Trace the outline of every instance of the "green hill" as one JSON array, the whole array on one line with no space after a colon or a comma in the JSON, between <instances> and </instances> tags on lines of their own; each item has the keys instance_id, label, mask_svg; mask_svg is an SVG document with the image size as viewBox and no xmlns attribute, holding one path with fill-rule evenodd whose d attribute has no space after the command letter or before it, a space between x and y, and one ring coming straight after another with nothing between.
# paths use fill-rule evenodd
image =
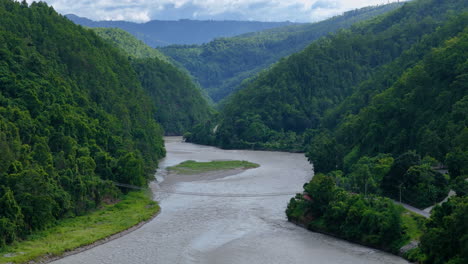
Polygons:
<instances>
[{"instance_id":1,"label":"green hill","mask_svg":"<svg viewBox=\"0 0 468 264\"><path fill-rule=\"evenodd\" d=\"M9 0L0 0L0 247L25 236L36 230L40 230L55 224L57 219L82 214L99 206L103 199L113 200L119 192L111 181L143 186L151 179L159 159L165 155L162 137L163 131L153 118L155 109L142 88L139 80L127 58L93 32L76 25L59 14L42 2L29 5L24 1L20 3Z\"/></svg>"},{"instance_id":2,"label":"green hill","mask_svg":"<svg viewBox=\"0 0 468 264\"><path fill-rule=\"evenodd\" d=\"M227 100L218 118L194 129L188 139L195 142L220 146L226 148L245 148L303 150L311 135L304 132L338 121L337 118L324 119L329 113L339 108L341 103L349 97L358 98L365 103L374 95L390 87L404 71L416 65L431 49L440 45L446 40L463 30L464 21L458 26L444 30L438 30L449 18L465 9L467 5L462 1L437 1L424 0L406 3L403 7L392 12L315 42L302 51L280 61L269 70L260 74L253 80L247 83L244 88ZM357 91L366 90L370 92L352 95ZM356 103L351 103L349 107L361 107ZM341 115L345 115L350 108L346 107ZM216 133L212 132L217 125Z\"/></svg>"},{"instance_id":3,"label":"green hill","mask_svg":"<svg viewBox=\"0 0 468 264\"><path fill-rule=\"evenodd\" d=\"M447 164L450 170L451 181L456 181L458 177L466 178L468 170L466 163L468 155L468 88L467 84L468 50L468 30L467 26L468 12L439 30L463 31L448 39L438 47L433 49L418 63L405 71L388 88L369 99L369 103L354 114L350 112L340 120L337 126L322 130L312 141L308 156L317 165L315 170L319 172L328 172L339 169L349 173L353 171L352 165L364 156L371 157L383 153L389 153L402 162L400 167L395 165L384 177L375 181L381 184L375 192L381 192L397 200L401 196L403 201L421 208L425 208L444 198L448 193L446 179L422 166L424 162L420 157L430 157ZM330 160L330 153L320 150L334 151ZM436 165L437 163L433 161L427 165ZM440 194L437 188L442 188ZM437 187L429 189L433 185Z\"/></svg>"},{"instance_id":4,"label":"green hill","mask_svg":"<svg viewBox=\"0 0 468 264\"><path fill-rule=\"evenodd\" d=\"M163 126L166 135L181 135L196 125L206 122L213 115L213 109L208 103L206 97L202 95L200 88L196 86L188 75L174 66L168 63L155 58L151 59L139 59L132 61L132 65L138 76L142 86L150 96L151 100L157 105L155 116L156 120Z\"/></svg>"},{"instance_id":5,"label":"green hill","mask_svg":"<svg viewBox=\"0 0 468 264\"><path fill-rule=\"evenodd\" d=\"M202 45L176 45L159 48L163 53L173 59L191 73L216 103L238 89L242 82L270 66L282 58L302 50L313 41L337 30L350 27L354 23L360 22L400 7L402 3L393 3L387 5L364 8L347 12L342 15L321 22L310 24L293 25L271 29L259 32L246 34L229 38L219 38Z\"/></svg>"},{"instance_id":6,"label":"green hill","mask_svg":"<svg viewBox=\"0 0 468 264\"><path fill-rule=\"evenodd\" d=\"M157 107L155 115L155 119L161 124L164 129L166 135L181 135L196 124L203 123L211 116L212 110L207 101L200 88L195 85L188 74L171 64L167 58L157 50L150 47L138 40L129 33L121 29L113 28L92 28L97 34L107 40L112 44L122 50L126 55L131 57L131 63L139 78L142 86L147 92Z\"/></svg>"}]
</instances>

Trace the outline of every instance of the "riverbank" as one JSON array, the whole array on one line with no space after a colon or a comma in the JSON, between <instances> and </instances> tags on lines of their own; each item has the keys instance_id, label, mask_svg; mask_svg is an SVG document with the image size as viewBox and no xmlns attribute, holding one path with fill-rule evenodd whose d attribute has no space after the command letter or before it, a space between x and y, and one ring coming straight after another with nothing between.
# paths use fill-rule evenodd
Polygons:
<instances>
[{"instance_id":1,"label":"riverbank","mask_svg":"<svg viewBox=\"0 0 468 264\"><path fill-rule=\"evenodd\" d=\"M57 225L48 229L37 232L29 236L27 240L17 242L7 247L0 252L0 263L46 263L67 256L72 255L105 243L129 233L137 229L147 222L154 218L160 210L158 204L152 200L151 194L144 191L132 192L122 196L121 201L115 204L103 206L101 209L94 211L89 214L59 221Z\"/></svg>"},{"instance_id":2,"label":"riverbank","mask_svg":"<svg viewBox=\"0 0 468 264\"><path fill-rule=\"evenodd\" d=\"M422 229L426 219L424 217L402 207L402 211L401 214L404 231L407 239L401 240L398 246L399 250L397 251L388 247L380 247L372 244L364 243L358 240L349 240L344 238L338 234L328 231L320 219L312 219L305 217L298 219L291 219L288 221L309 231L322 234L363 246L383 251L403 258L411 262L415 259L408 254L410 251L415 249L419 243L419 240L422 234Z\"/></svg>"},{"instance_id":3,"label":"riverbank","mask_svg":"<svg viewBox=\"0 0 468 264\"><path fill-rule=\"evenodd\" d=\"M293 194L312 178L312 167L303 154L274 152L237 150L223 150L216 148L185 143L179 138L165 138L167 157L160 162L158 171L155 177L159 180L151 184L155 197L163 209L157 217L139 229L114 241L56 261L54 264L119 264L136 263L143 264L166 263L243 264L247 263L264 264L307 263L311 260L318 263L365 264L408 264L404 259L380 251L357 245L316 233L308 232L288 222L284 215L285 206ZM187 160L207 161L220 160L246 160L261 165L257 169L241 170L235 174L217 171L211 175L182 175L172 174L166 169Z\"/></svg>"}]
</instances>

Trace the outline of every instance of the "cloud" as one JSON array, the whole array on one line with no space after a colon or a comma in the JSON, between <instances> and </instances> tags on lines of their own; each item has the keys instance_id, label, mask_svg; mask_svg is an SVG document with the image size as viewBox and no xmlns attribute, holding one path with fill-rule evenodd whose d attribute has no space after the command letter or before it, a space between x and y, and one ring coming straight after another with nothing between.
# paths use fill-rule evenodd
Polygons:
<instances>
[{"instance_id":1,"label":"cloud","mask_svg":"<svg viewBox=\"0 0 468 264\"><path fill-rule=\"evenodd\" d=\"M280 21L311 22L321 20L334 15L340 14L345 11L366 6L388 3L388 0L283 0L44 0L62 14L67 14L71 13L95 20L124 20L138 22L145 22L153 19L164 20L192 19L237 20Z\"/></svg>"}]
</instances>

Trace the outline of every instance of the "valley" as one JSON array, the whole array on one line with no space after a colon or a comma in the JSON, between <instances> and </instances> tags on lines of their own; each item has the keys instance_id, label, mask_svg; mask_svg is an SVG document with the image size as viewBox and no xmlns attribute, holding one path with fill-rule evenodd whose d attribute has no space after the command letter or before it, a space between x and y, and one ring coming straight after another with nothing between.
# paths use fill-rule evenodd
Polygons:
<instances>
[{"instance_id":1,"label":"valley","mask_svg":"<svg viewBox=\"0 0 468 264\"><path fill-rule=\"evenodd\" d=\"M0 0L0 264L55 260L60 263L303 263L312 261L328 263L382 263L465 264L468 260L468 3L463 0L420 0L388 2L366 7L350 1L323 0L273 7L312 13L338 10L349 4L344 13L313 23L195 20L162 21L153 19L147 5L97 1L95 14L147 10L127 15L145 17L147 22L93 21L63 12L83 4L79 0L68 8L56 3ZM158 12L196 8L218 12L227 6L189 0L174 6L159 6ZM229 7L274 10L250 1L229 2Z\"/></svg>"}]
</instances>

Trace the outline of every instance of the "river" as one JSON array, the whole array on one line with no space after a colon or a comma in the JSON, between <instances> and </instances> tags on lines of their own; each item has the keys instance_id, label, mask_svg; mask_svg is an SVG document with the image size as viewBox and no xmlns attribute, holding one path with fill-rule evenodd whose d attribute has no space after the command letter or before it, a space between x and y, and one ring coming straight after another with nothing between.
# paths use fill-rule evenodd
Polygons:
<instances>
[{"instance_id":1,"label":"river","mask_svg":"<svg viewBox=\"0 0 468 264\"><path fill-rule=\"evenodd\" d=\"M257 151L233 150L223 150L216 148L191 144L182 142L180 137L165 137L167 156L161 163L156 177L158 181L151 184L155 199L160 202L162 210L159 216L139 229L125 236L83 252L54 262L66 264L81 263L125 263L184 264L192 263L215 264L242 264L333 263L408 263L401 258L373 249L361 246L320 234L311 232L287 222L284 211L289 200L295 192L300 192L304 183L312 178L312 168L303 154ZM165 168L186 160L208 161L215 160L246 160L260 164L259 168L242 171L233 175L210 175L203 177L168 177Z\"/></svg>"}]
</instances>

